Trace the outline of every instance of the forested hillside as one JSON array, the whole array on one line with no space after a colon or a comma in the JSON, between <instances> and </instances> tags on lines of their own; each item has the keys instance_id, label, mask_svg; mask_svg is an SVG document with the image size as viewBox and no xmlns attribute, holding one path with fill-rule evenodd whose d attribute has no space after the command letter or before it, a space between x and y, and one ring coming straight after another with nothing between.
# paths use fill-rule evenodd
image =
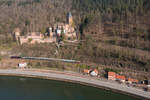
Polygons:
<instances>
[{"instance_id":1,"label":"forested hillside","mask_svg":"<svg viewBox=\"0 0 150 100\"><path fill-rule=\"evenodd\" d=\"M77 59L87 63L91 63L100 64L108 66L113 66L125 68L137 69L147 71L149 71L150 65L150 0L0 0L0 44L8 44L13 42L9 33L13 32L14 28L18 27L22 30L22 35L32 31L36 31L45 32L47 27L57 22L65 22L67 12L71 11L74 19L75 26L77 29L79 38L85 41L76 47L66 46L60 48L58 57L53 54L55 46L48 46L48 44L35 46L27 45L21 45L23 46L16 45L13 49L14 52L20 52L24 55L41 56L53 57Z\"/></svg>"}]
</instances>

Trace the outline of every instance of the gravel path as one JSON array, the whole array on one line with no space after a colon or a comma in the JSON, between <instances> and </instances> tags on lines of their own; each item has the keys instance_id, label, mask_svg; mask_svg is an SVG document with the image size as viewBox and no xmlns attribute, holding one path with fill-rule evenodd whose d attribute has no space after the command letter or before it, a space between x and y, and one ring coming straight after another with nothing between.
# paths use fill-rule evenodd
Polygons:
<instances>
[{"instance_id":1,"label":"gravel path","mask_svg":"<svg viewBox=\"0 0 150 100\"><path fill-rule=\"evenodd\" d=\"M53 79L62 80L69 81L77 83L86 84L97 87L102 87L107 89L111 89L122 92L125 94L129 94L147 99L149 99L150 100L150 92L146 92L142 90L132 87L128 87L128 86L115 83L108 82L100 80L93 79L89 77L90 78L85 77L81 77L78 75L64 74L61 72L59 73L58 71L54 72L43 72L39 71L27 70L22 70L13 69L9 70L0 70L0 75L9 75L26 76L41 77L45 78L44 77L49 79Z\"/></svg>"}]
</instances>

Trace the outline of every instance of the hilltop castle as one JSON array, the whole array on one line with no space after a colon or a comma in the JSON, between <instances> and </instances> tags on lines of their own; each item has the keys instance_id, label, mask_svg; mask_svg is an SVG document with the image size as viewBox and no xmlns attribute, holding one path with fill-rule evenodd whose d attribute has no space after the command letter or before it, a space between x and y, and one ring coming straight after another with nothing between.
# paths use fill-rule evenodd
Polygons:
<instances>
[{"instance_id":1,"label":"hilltop castle","mask_svg":"<svg viewBox=\"0 0 150 100\"><path fill-rule=\"evenodd\" d=\"M32 43L30 44L39 43L48 43L57 42L61 40L59 39L63 36L66 39L76 39L77 35L74 27L73 26L73 17L70 11L67 15L67 23L57 23L54 25L48 28L47 32L43 34L39 32L31 32L26 34L28 35L24 36L21 36L20 32L21 34L21 32L18 28L14 30L13 35L14 39L19 43L21 44L26 43Z\"/></svg>"}]
</instances>

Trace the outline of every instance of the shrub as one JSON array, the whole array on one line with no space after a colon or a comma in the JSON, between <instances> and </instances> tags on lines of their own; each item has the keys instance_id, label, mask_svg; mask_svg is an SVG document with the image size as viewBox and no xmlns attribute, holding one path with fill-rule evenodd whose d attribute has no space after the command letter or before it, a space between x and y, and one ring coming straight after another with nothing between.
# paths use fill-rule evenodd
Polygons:
<instances>
[{"instance_id":1,"label":"shrub","mask_svg":"<svg viewBox=\"0 0 150 100\"><path fill-rule=\"evenodd\" d=\"M106 68L104 69L106 73L111 72L120 73L120 70L110 68Z\"/></svg>"},{"instance_id":2,"label":"shrub","mask_svg":"<svg viewBox=\"0 0 150 100\"><path fill-rule=\"evenodd\" d=\"M29 38L28 40L29 44L32 40L32 38Z\"/></svg>"}]
</instances>

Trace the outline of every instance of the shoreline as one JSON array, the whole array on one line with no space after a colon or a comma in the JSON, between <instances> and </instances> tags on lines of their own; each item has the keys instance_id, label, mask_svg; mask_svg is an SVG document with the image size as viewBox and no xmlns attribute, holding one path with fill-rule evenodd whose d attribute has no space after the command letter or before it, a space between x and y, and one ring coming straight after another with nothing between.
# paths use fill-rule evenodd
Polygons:
<instances>
[{"instance_id":1,"label":"shoreline","mask_svg":"<svg viewBox=\"0 0 150 100\"><path fill-rule=\"evenodd\" d=\"M80 75L73 73L71 73L67 72L67 73L59 71L43 70L41 69L40 71L39 69L35 70L29 69L25 70L15 69L0 69L0 75L13 76L20 76L27 77L38 78L54 80L68 82L75 83L83 85L90 86L97 88L105 89L106 90L110 90L110 91L122 94L127 95L140 99L145 100L149 100L150 98L150 92L146 92L142 90L132 87L128 87L124 85L120 84L119 85L115 83L107 82L102 80L98 80L90 77L84 77Z\"/></svg>"}]
</instances>

